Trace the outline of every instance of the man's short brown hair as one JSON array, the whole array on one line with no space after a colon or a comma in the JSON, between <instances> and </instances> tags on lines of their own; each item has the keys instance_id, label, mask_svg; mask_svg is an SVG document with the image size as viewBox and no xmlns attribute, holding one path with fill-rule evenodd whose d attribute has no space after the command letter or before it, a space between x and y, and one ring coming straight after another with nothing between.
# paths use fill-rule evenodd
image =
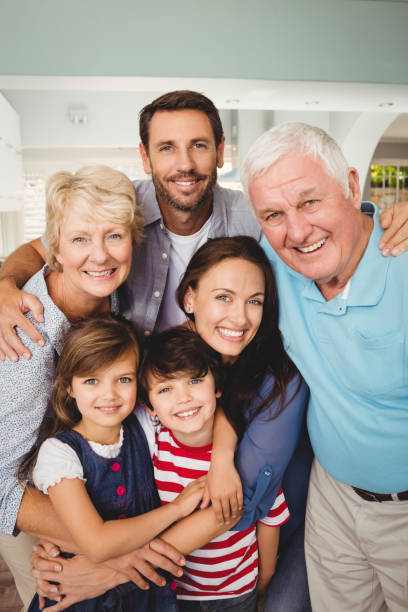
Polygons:
<instances>
[{"instance_id":1,"label":"man's short brown hair","mask_svg":"<svg viewBox=\"0 0 408 612\"><path fill-rule=\"evenodd\" d=\"M216 147L220 145L223 135L223 130L218 110L210 99L200 93L188 90L177 90L163 95L144 107L140 112L139 117L139 132L141 141L146 151L148 151L149 129L151 120L154 114L159 111L196 110L204 112L207 116L211 124L213 130Z\"/></svg>"}]
</instances>

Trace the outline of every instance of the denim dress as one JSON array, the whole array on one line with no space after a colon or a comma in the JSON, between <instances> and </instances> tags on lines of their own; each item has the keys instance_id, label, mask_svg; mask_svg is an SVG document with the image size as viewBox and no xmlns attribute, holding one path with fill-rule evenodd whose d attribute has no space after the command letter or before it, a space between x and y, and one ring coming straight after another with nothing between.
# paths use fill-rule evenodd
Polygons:
<instances>
[{"instance_id":1,"label":"denim dress","mask_svg":"<svg viewBox=\"0 0 408 612\"><path fill-rule=\"evenodd\" d=\"M85 439L78 433L72 430L57 434L57 438L75 450L82 464L87 491L95 507L104 520L112 520L138 516L161 506L154 480L152 464L145 435L135 416L131 415L123 422L123 443L118 456L114 458L105 458L95 453ZM166 585L162 588L151 584L148 591L141 590L132 582L119 585L96 598L78 603L67 609L77 612L177 612L175 582L165 575ZM40 611L37 594L30 605L29 612ZM56 603L46 599L46 607Z\"/></svg>"}]
</instances>

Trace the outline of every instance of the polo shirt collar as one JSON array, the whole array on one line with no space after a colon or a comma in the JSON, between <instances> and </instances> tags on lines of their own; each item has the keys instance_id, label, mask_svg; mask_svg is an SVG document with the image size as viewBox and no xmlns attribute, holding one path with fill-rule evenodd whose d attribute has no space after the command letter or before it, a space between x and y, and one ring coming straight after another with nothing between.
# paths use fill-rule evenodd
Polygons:
<instances>
[{"instance_id":1,"label":"polo shirt collar","mask_svg":"<svg viewBox=\"0 0 408 612\"><path fill-rule=\"evenodd\" d=\"M379 222L379 213L376 207L373 219L373 227L367 247L363 256L358 265L358 266L351 279L351 285L348 297L344 301L347 306L368 306L377 304L384 291L387 273L390 262L390 259L383 256L378 246L379 241L383 232ZM342 299L341 294L327 303L314 282L295 271L289 268L288 270L290 274L296 277L302 282L303 286L300 294L305 298L326 304L328 309L335 308L334 304L337 299Z\"/></svg>"}]
</instances>

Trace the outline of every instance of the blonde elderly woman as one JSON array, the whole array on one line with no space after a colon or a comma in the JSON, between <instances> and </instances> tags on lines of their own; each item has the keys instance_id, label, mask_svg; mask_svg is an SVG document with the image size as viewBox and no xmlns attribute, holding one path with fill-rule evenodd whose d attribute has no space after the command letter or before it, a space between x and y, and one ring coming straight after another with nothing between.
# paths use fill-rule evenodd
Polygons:
<instances>
[{"instance_id":1,"label":"blonde elderly woman","mask_svg":"<svg viewBox=\"0 0 408 612\"><path fill-rule=\"evenodd\" d=\"M30 487L22 488L17 481L16 470L24 454L30 450L43 417L55 374L55 367L61 348L61 338L71 323L92 314L109 311L118 312L118 297L116 291L126 278L131 267L132 243L139 244L143 236L143 221L139 210L135 205L135 190L130 180L122 173L105 166L88 166L75 173L59 172L50 178L46 191L46 237L50 250L48 263L26 283L25 289L39 298L44 305L44 323L36 323L29 312L27 316L39 330L46 343L41 349L20 332L32 353L32 358L14 363L8 361L0 362L0 429L1 435L0 460L0 552L12 570L19 593L25 604L31 600L34 589L34 582L30 575L29 557L34 540L24 533L17 534L16 522L30 532L43 533L40 523L47 520L48 508L41 495Z\"/></svg>"}]
</instances>

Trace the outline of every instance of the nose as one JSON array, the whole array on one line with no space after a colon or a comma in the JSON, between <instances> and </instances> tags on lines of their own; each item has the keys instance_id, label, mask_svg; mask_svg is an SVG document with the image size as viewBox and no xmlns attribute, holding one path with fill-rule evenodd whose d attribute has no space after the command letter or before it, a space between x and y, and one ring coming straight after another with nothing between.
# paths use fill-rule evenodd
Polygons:
<instances>
[{"instance_id":1,"label":"nose","mask_svg":"<svg viewBox=\"0 0 408 612\"><path fill-rule=\"evenodd\" d=\"M306 243L314 228L305 215L300 211L292 211L287 215L286 224L286 242L287 242L286 246L300 246L305 243Z\"/></svg>"},{"instance_id":2,"label":"nose","mask_svg":"<svg viewBox=\"0 0 408 612\"><path fill-rule=\"evenodd\" d=\"M235 299L232 304L232 309L231 307L230 314L231 322L238 327L244 327L247 321L246 304L245 300Z\"/></svg>"},{"instance_id":3,"label":"nose","mask_svg":"<svg viewBox=\"0 0 408 612\"><path fill-rule=\"evenodd\" d=\"M189 402L191 399L191 389L189 385L187 384L183 384L177 388L177 394L176 398L178 404L183 404Z\"/></svg>"},{"instance_id":4,"label":"nose","mask_svg":"<svg viewBox=\"0 0 408 612\"><path fill-rule=\"evenodd\" d=\"M107 248L105 243L103 239L97 239L95 238L92 242L92 246L90 254L90 259L94 262L98 264L102 264L106 261L108 256L107 252Z\"/></svg>"},{"instance_id":5,"label":"nose","mask_svg":"<svg viewBox=\"0 0 408 612\"><path fill-rule=\"evenodd\" d=\"M184 173L191 172L194 168L194 162L191 149L188 146L183 148L179 148L177 154L177 170Z\"/></svg>"},{"instance_id":6,"label":"nose","mask_svg":"<svg viewBox=\"0 0 408 612\"><path fill-rule=\"evenodd\" d=\"M101 397L106 400L110 400L115 398L116 397L116 393L115 389L114 382L110 381L103 382L100 388L101 393Z\"/></svg>"}]
</instances>

